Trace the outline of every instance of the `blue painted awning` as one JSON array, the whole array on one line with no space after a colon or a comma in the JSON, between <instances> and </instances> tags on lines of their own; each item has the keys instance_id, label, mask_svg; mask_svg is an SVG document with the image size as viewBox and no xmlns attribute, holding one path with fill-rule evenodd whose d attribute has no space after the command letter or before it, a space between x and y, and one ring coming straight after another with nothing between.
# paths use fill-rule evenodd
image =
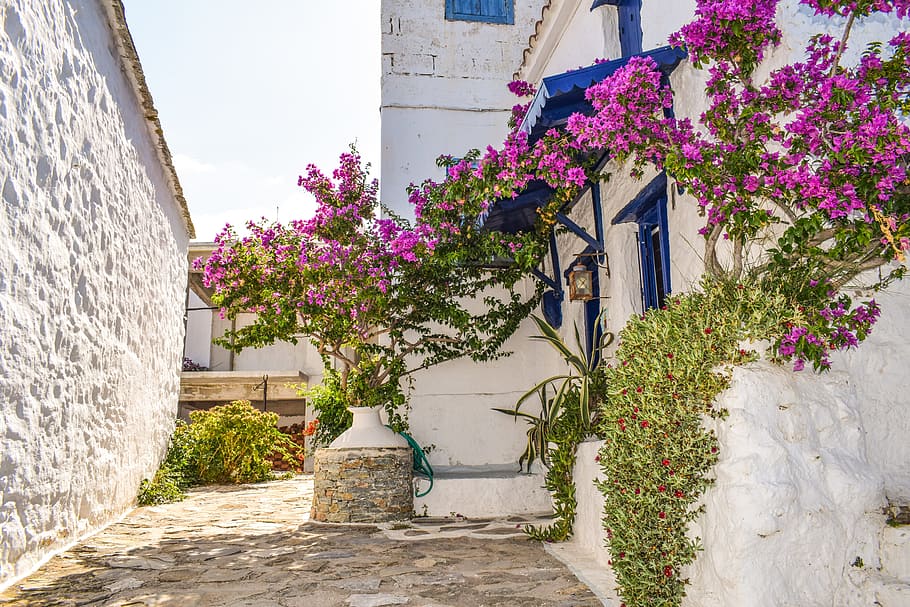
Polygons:
<instances>
[{"instance_id":1,"label":"blue painted awning","mask_svg":"<svg viewBox=\"0 0 910 607\"><path fill-rule=\"evenodd\" d=\"M528 133L530 142L536 141L549 129L562 127L571 115L576 112L586 114L594 110L585 97L585 90L594 84L603 80L627 64L630 58L626 57L593 65L544 78L519 128ZM687 54L681 47L664 46L635 56L653 58L662 72L666 75L670 74Z\"/></svg>"},{"instance_id":2,"label":"blue painted awning","mask_svg":"<svg viewBox=\"0 0 910 607\"><path fill-rule=\"evenodd\" d=\"M536 180L530 182L523 192L517 198L507 198L496 201L480 219L480 223L485 229L510 234L526 231L533 228L537 219L537 209L545 205L554 192L545 182Z\"/></svg>"},{"instance_id":3,"label":"blue painted awning","mask_svg":"<svg viewBox=\"0 0 910 607\"><path fill-rule=\"evenodd\" d=\"M593 113L593 107L584 97L585 90L594 84L603 80L628 63L629 57L601 63L544 78L539 90L519 128L528 133L530 143L538 140L547 130L564 126L571 115L576 112L587 114ZM554 191L542 181L532 181L518 197L497 200L479 220L479 224L485 229L513 234L533 229L537 219L537 209L546 205ZM687 55L683 48L666 46L636 55L653 58L663 73L668 76Z\"/></svg>"}]
</instances>

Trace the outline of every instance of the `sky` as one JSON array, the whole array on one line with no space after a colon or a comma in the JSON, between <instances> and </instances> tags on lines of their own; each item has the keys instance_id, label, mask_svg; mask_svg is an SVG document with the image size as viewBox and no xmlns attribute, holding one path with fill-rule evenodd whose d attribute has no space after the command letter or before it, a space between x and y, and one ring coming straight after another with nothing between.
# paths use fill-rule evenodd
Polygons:
<instances>
[{"instance_id":1,"label":"sky","mask_svg":"<svg viewBox=\"0 0 910 607\"><path fill-rule=\"evenodd\" d=\"M314 201L296 182L311 162L330 174L337 164L338 156L354 142L366 162L372 163L372 176L379 177L380 35L379 1L373 0L330 1L316 0L124 0L126 17L196 229L197 240L210 242L226 222L239 226L263 216L283 222L312 215Z\"/></svg>"}]
</instances>

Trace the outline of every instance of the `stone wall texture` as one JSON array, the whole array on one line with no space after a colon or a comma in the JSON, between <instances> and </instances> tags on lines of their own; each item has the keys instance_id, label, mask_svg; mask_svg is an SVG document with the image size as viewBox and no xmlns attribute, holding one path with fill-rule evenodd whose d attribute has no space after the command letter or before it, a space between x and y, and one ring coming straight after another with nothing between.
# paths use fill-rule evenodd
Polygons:
<instances>
[{"instance_id":1,"label":"stone wall texture","mask_svg":"<svg viewBox=\"0 0 910 607\"><path fill-rule=\"evenodd\" d=\"M144 105L129 79L108 15L120 2L84 0L0 0L0 194L0 463L0 587L31 570L46 556L105 524L130 507L141 479L153 473L166 447L176 413L182 348L188 226L161 161Z\"/></svg>"},{"instance_id":2,"label":"stone wall texture","mask_svg":"<svg viewBox=\"0 0 910 607\"><path fill-rule=\"evenodd\" d=\"M360 449L321 449L316 452L314 470L314 493L311 519L316 521L342 523L352 522L373 523L406 520L413 514L412 452L410 448L364 448Z\"/></svg>"}]
</instances>

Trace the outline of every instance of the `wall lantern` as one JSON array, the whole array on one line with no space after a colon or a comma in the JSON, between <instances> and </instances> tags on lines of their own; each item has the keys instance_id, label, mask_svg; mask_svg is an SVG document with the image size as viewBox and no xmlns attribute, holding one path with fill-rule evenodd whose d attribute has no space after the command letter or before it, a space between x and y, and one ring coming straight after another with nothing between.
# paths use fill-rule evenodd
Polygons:
<instances>
[{"instance_id":1,"label":"wall lantern","mask_svg":"<svg viewBox=\"0 0 910 607\"><path fill-rule=\"evenodd\" d=\"M587 301L593 299L593 273L585 266L581 264L576 264L571 269L568 276L569 296L570 301Z\"/></svg>"}]
</instances>

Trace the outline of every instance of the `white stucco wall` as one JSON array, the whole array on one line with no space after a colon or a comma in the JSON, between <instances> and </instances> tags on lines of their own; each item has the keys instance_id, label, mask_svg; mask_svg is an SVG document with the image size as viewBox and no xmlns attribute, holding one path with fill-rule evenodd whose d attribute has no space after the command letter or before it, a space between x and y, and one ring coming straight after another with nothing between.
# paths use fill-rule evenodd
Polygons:
<instances>
[{"instance_id":1,"label":"white stucco wall","mask_svg":"<svg viewBox=\"0 0 910 607\"><path fill-rule=\"evenodd\" d=\"M2 1L0 7L0 185L3 201L0 218L0 428L0 587L33 568L43 557L115 518L132 504L141 478L152 474L167 444L176 412L182 348L188 230L158 158L139 100L125 75L102 3L89 0Z\"/></svg>"},{"instance_id":2,"label":"white stucco wall","mask_svg":"<svg viewBox=\"0 0 910 607\"><path fill-rule=\"evenodd\" d=\"M428 457L432 466L472 466L517 468L517 460L525 448L527 426L525 422L492 410L492 408L512 408L523 393L559 368L559 360L549 346L529 338L536 333L536 326L528 319L504 345L503 350L512 353L510 357L479 364L466 359L451 361L414 374L411 396L410 432L421 445L434 447ZM535 415L539 413L539 401L533 397L523 405L522 410ZM528 291L534 287L527 283L522 286Z\"/></svg>"},{"instance_id":3,"label":"white stucco wall","mask_svg":"<svg viewBox=\"0 0 910 607\"><path fill-rule=\"evenodd\" d=\"M681 26L689 22L695 17L696 0L676 0L669 2L658 0L643 0L641 10L642 38L642 49L646 51L655 48L667 45L669 36L679 30Z\"/></svg>"},{"instance_id":4,"label":"white stucco wall","mask_svg":"<svg viewBox=\"0 0 910 607\"><path fill-rule=\"evenodd\" d=\"M615 59L621 57L621 50L617 33L618 29L617 8L605 5L591 11L591 3L584 0L553 0L544 13L544 19L537 28L535 36L531 40L531 50L523 57L522 78L536 84L544 77L590 65L597 59Z\"/></svg>"},{"instance_id":5,"label":"white stucco wall","mask_svg":"<svg viewBox=\"0 0 910 607\"><path fill-rule=\"evenodd\" d=\"M704 550L684 574L691 579L684 607L768 607L782 605L855 607L877 604L896 607L904 603L882 602L885 596L909 596L910 578L889 579L893 572L880 573L879 566L908 561L907 544L889 539L882 512L887 497L907 492L906 462L910 460L910 438L900 397L903 387L901 372L880 365L880 357L859 352L836 359L834 371L820 377L809 372L796 373L763 361L735 369L732 387L720 396L717 403L729 411L729 418L709 425L718 433L721 457L714 471L716 480L703 499L707 511L691 526L691 536L700 537ZM578 503L575 533L570 545L602 567L609 567L602 522L603 497L592 483L603 476L594 458L602 442L583 443L575 473ZM897 312L882 320L876 332L889 342L891 334L906 336L910 323ZM882 434L881 426L889 422L897 426ZM851 566L859 556L865 567ZM906 344L896 354L906 356Z\"/></svg>"}]
</instances>

